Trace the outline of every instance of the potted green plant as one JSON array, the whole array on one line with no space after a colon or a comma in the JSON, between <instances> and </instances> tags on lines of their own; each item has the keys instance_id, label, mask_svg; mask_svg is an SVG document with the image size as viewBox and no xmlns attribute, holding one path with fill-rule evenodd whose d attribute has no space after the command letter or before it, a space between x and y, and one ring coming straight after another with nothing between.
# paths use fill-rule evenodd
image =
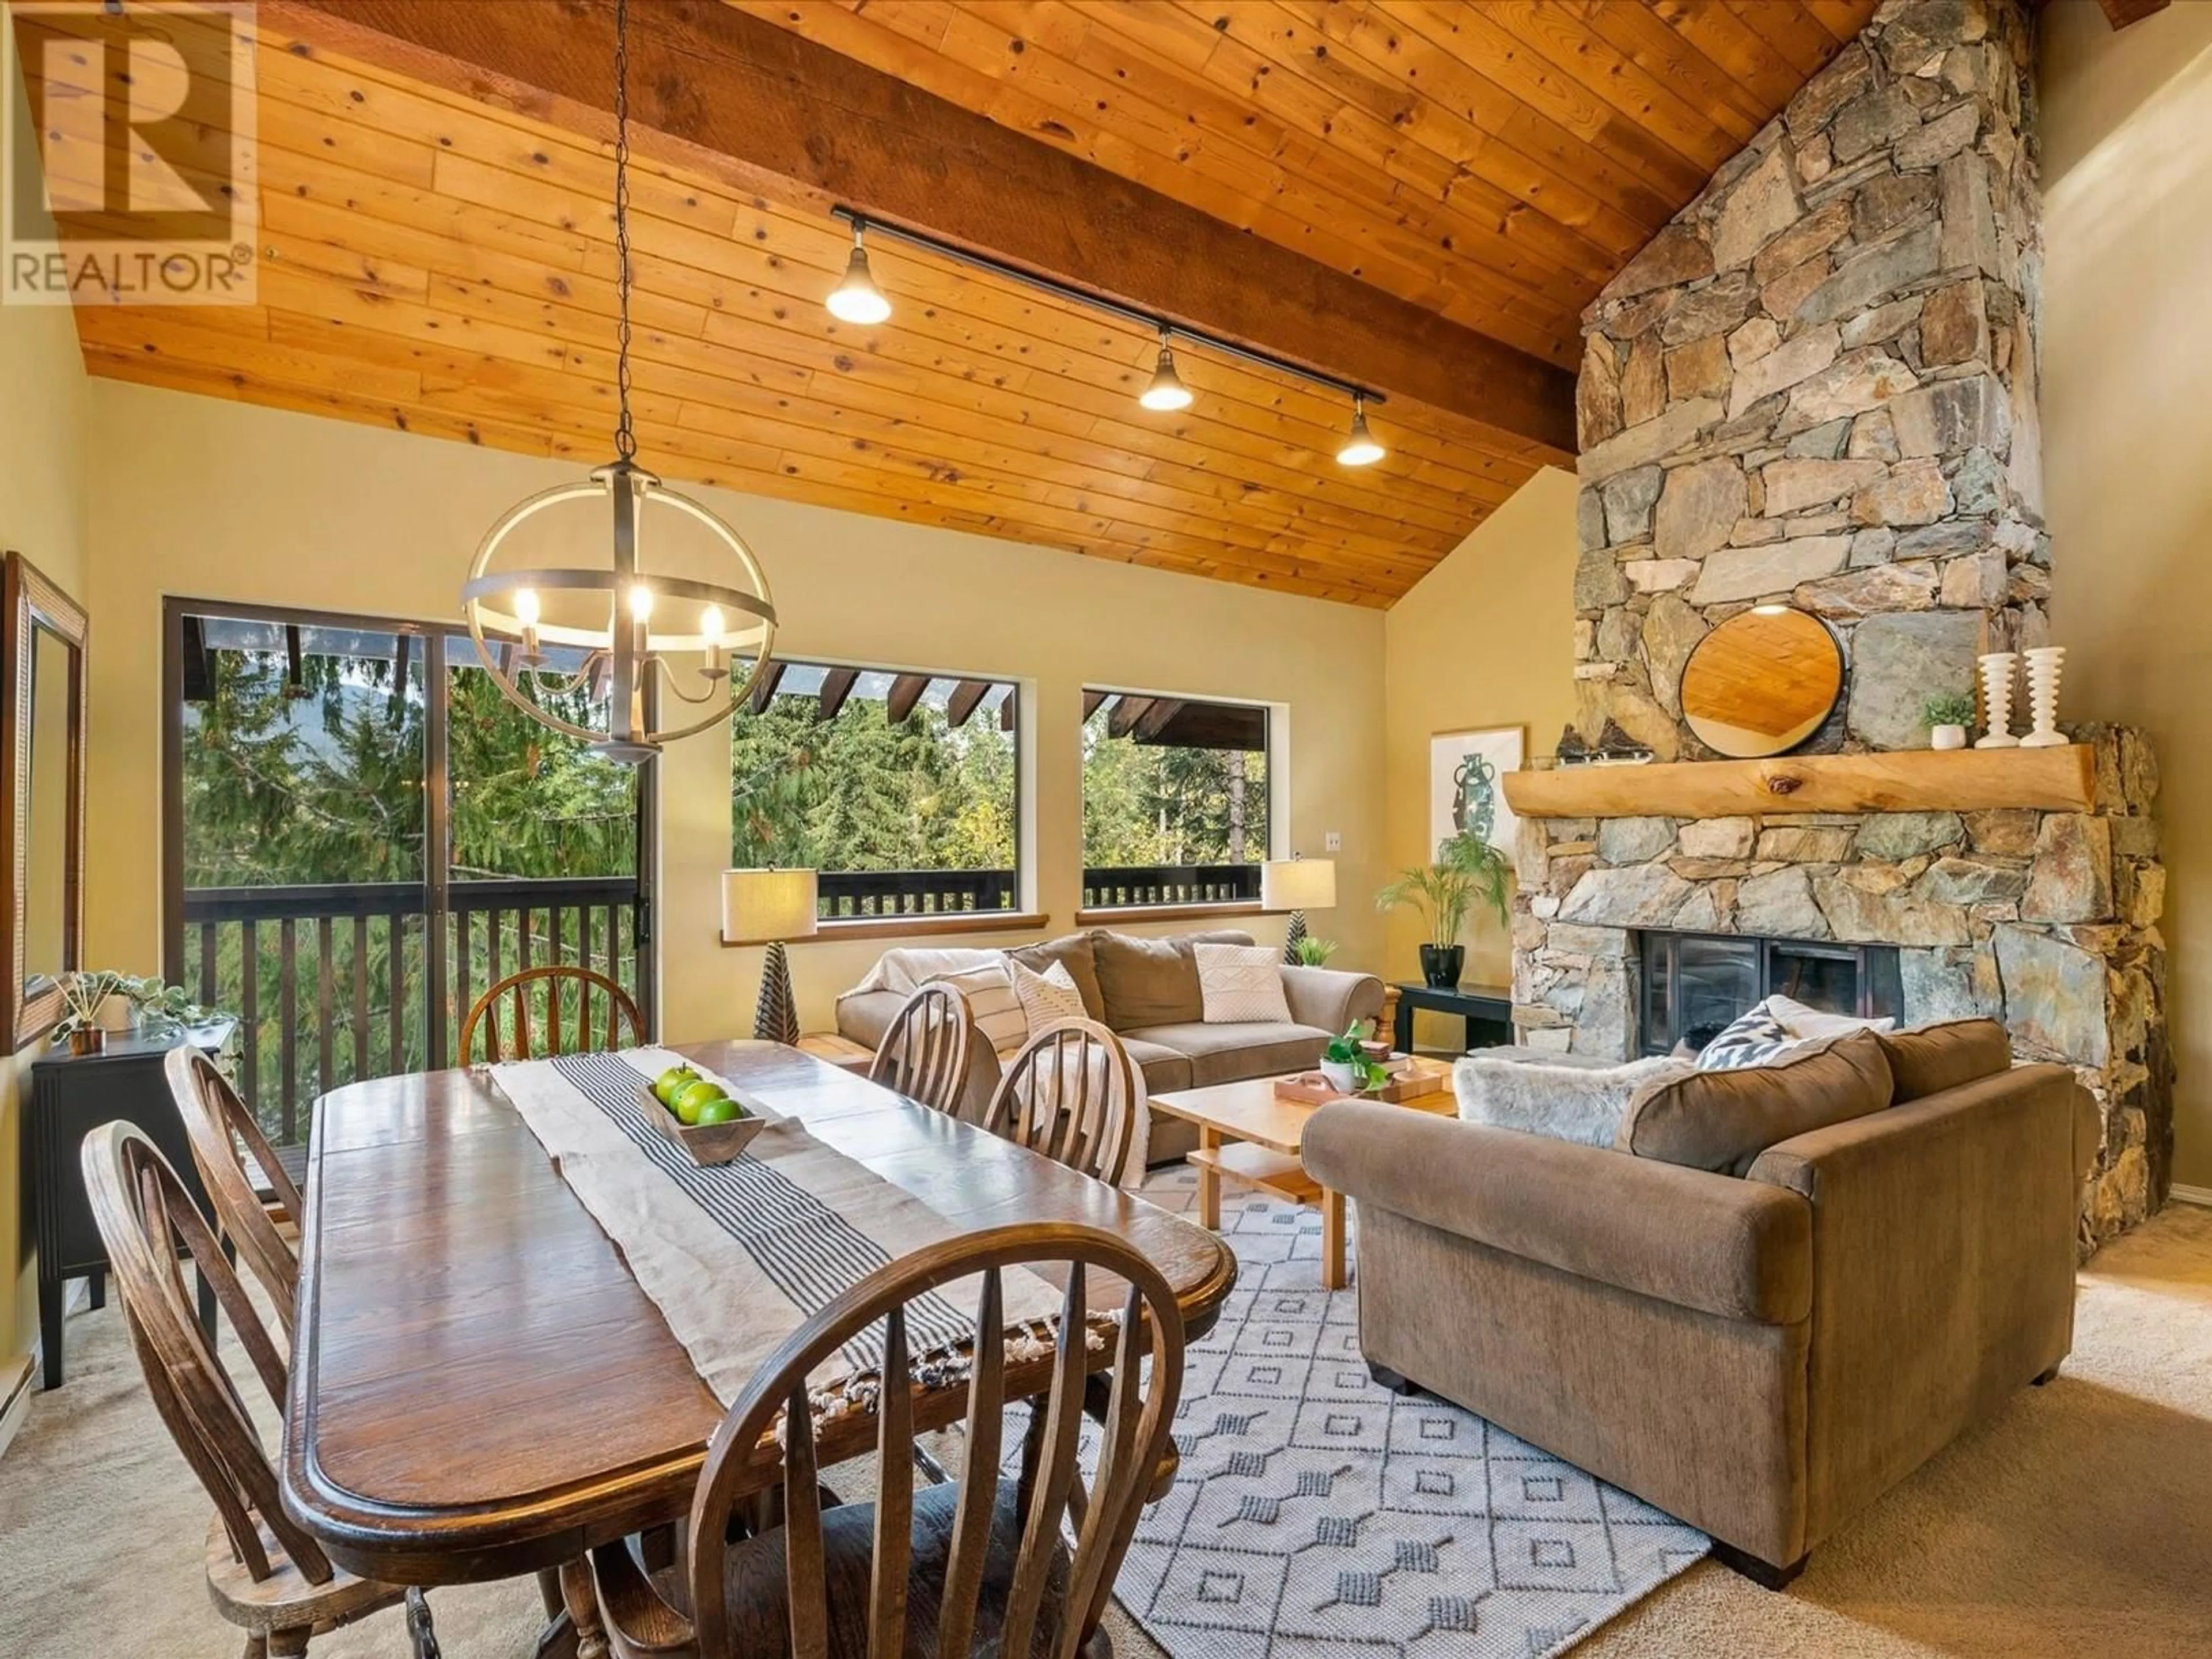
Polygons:
<instances>
[{"instance_id":1,"label":"potted green plant","mask_svg":"<svg viewBox=\"0 0 2212 1659\"><path fill-rule=\"evenodd\" d=\"M1486 841L1464 832L1440 842L1434 863L1405 871L1376 895L1378 908L1386 910L1409 904L1421 915L1430 938L1419 949L1425 981L1432 988L1447 988L1458 985L1464 965L1464 947L1458 940L1469 914L1480 904L1503 922L1508 919L1510 867L1503 853Z\"/></svg>"},{"instance_id":2,"label":"potted green plant","mask_svg":"<svg viewBox=\"0 0 2212 1659\"><path fill-rule=\"evenodd\" d=\"M1365 1022L1355 1020L1341 1035L1331 1040L1325 1048L1320 1068L1330 1085L1347 1094L1357 1094L1379 1088L1389 1080L1389 1068L1366 1053L1363 1042Z\"/></svg>"},{"instance_id":3,"label":"potted green plant","mask_svg":"<svg viewBox=\"0 0 2212 1659\"><path fill-rule=\"evenodd\" d=\"M1336 942L1309 934L1300 938L1294 947L1297 966L1323 967L1338 947Z\"/></svg>"},{"instance_id":4,"label":"potted green plant","mask_svg":"<svg viewBox=\"0 0 2212 1659\"><path fill-rule=\"evenodd\" d=\"M139 1030L161 1035L206 1021L214 1012L192 1002L183 987L168 984L158 976L137 977L110 970L83 970L64 975L61 981L62 1013L51 1035L55 1043L66 1042L74 1054L102 1053L110 1031Z\"/></svg>"},{"instance_id":5,"label":"potted green plant","mask_svg":"<svg viewBox=\"0 0 2212 1659\"><path fill-rule=\"evenodd\" d=\"M1940 750L1960 750L1966 746L1968 729L1977 715L1975 699L1968 693L1950 691L1934 694L1925 699L1923 708L1923 723L1929 730L1931 748Z\"/></svg>"}]
</instances>

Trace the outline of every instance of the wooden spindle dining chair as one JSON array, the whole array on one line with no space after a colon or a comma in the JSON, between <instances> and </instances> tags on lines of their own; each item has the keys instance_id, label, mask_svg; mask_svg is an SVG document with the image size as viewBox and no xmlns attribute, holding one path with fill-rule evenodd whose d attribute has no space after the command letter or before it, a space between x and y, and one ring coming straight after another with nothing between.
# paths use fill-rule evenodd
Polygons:
<instances>
[{"instance_id":1,"label":"wooden spindle dining chair","mask_svg":"<svg viewBox=\"0 0 2212 1659\"><path fill-rule=\"evenodd\" d=\"M478 997L468 1012L460 1031L456 1059L464 1066L471 1062L479 1024L485 1030L485 1060L490 1062L635 1046L645 1041L644 1023L634 1000L615 981L593 970L573 964L531 967L504 977ZM564 988L573 985L578 994L571 1041L564 1040L562 1002ZM604 996L606 1015L604 1026L595 1039L591 1010L595 990ZM543 994L544 1045L538 1044L532 1007ZM502 1042L501 1006L505 1000L512 1012L511 1042Z\"/></svg>"},{"instance_id":2,"label":"wooden spindle dining chair","mask_svg":"<svg viewBox=\"0 0 2212 1659\"><path fill-rule=\"evenodd\" d=\"M713 1440L691 1509L683 1566L651 1579L626 1543L596 1549L592 1563L606 1633L617 1659L724 1659L783 1652L816 1659L950 1659L988 1651L1011 1659L1102 1652L1099 1621L1144 1505L1172 1469L1170 1429L1180 1392L1185 1341L1171 1289L1150 1261L1112 1233L1071 1223L1009 1225L945 1241L884 1266L824 1308L781 1346L740 1394ZM869 1448L811 1413L811 1376L878 1326L882 1332L874 1501L823 1507L821 1467ZM941 1285L980 1275L973 1352L965 1378L928 1387L913 1382L907 1308ZM1036 1267L1066 1287L1050 1354L1008 1353L1002 1273ZM908 1457L916 1432L952 1421L964 1425L958 1479L915 1492ZM781 1461L781 1523L726 1543L741 1502L775 1486ZM1091 1272L1129 1286L1115 1329L1096 1337L1086 1316ZM1037 1394L1015 1480L1002 1475L1006 1402ZM1095 1474L1086 1484L1077 1461L1087 1396L1100 1428Z\"/></svg>"},{"instance_id":3,"label":"wooden spindle dining chair","mask_svg":"<svg viewBox=\"0 0 2212 1659\"><path fill-rule=\"evenodd\" d=\"M951 986L931 982L916 990L892 1019L870 1066L869 1079L939 1112L957 1114L976 1027L965 998Z\"/></svg>"},{"instance_id":4,"label":"wooden spindle dining chair","mask_svg":"<svg viewBox=\"0 0 2212 1659\"><path fill-rule=\"evenodd\" d=\"M278 1477L237 1386L195 1316L179 1262L187 1257L212 1289L259 1381L280 1411L286 1395L287 1364L216 1239L173 1169L150 1139L133 1125L112 1121L86 1136L80 1158L90 1206L108 1255L129 1333L159 1415L216 1507L207 1540L206 1572L217 1613L246 1632L245 1659L305 1654L310 1634L404 1600L416 1659L437 1659L438 1648L421 1592L356 1577L332 1564L307 1534L288 1517L280 1501Z\"/></svg>"},{"instance_id":5,"label":"wooden spindle dining chair","mask_svg":"<svg viewBox=\"0 0 2212 1659\"><path fill-rule=\"evenodd\" d=\"M984 1115L983 1127L1113 1186L1122 1183L1133 1149L1137 1112L1144 1108L1134 1066L1119 1037L1107 1026L1090 1020L1073 1019L1056 1024L1033 1037L1008 1064Z\"/></svg>"},{"instance_id":6,"label":"wooden spindle dining chair","mask_svg":"<svg viewBox=\"0 0 2212 1659\"><path fill-rule=\"evenodd\" d=\"M216 1223L271 1301L289 1341L293 1337L298 1266L296 1251L269 1206L272 1200L295 1233L304 1213L299 1188L268 1141L256 1119L210 1058L187 1044L171 1050L164 1062L165 1078L186 1132L193 1161L214 1206Z\"/></svg>"}]
</instances>

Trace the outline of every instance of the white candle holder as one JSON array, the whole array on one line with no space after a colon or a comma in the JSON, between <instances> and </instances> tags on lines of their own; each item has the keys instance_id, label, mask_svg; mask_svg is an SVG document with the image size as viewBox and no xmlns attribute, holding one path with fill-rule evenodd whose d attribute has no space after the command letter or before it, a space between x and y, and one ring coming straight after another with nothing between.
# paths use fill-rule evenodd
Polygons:
<instances>
[{"instance_id":1,"label":"white candle holder","mask_svg":"<svg viewBox=\"0 0 2212 1659\"><path fill-rule=\"evenodd\" d=\"M2033 729L2019 741L2022 747L2063 746L2069 739L2056 728L2056 714L2065 651L2063 647L2045 647L2027 651L2025 659Z\"/></svg>"},{"instance_id":2,"label":"white candle holder","mask_svg":"<svg viewBox=\"0 0 2212 1659\"><path fill-rule=\"evenodd\" d=\"M1982 654L1978 659L1983 690L1984 735L1974 744L1977 749L1990 750L2018 746L2020 740L2010 732L2011 708L2017 653L2007 652Z\"/></svg>"}]
</instances>

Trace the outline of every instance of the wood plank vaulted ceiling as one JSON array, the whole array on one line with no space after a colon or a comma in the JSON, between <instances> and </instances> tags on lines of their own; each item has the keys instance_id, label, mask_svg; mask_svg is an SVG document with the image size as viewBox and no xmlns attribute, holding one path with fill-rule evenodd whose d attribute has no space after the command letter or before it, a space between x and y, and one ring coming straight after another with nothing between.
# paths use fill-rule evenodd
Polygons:
<instances>
[{"instance_id":1,"label":"wood plank vaulted ceiling","mask_svg":"<svg viewBox=\"0 0 2212 1659\"><path fill-rule=\"evenodd\" d=\"M633 185L641 458L670 477L1378 607L1394 602L1543 464L1569 464L1578 313L1609 277L1868 20L1875 0L633 0L640 130ZM78 330L93 374L596 464L611 451L614 286L609 0L264 0L258 56L262 262L256 306L185 309L80 304ZM826 210L835 199L1260 345L1389 394L1373 420L1391 453L1364 471L1334 462L1349 410L1337 395L1191 347L1177 353L1196 404L1170 416L1137 408L1154 348L1135 327L886 242L871 249L892 320L859 329L823 312L849 239ZM703 40L744 69L851 96L852 126L787 135L799 161L728 153L734 84L696 98L665 64L711 64ZM960 177L963 155L992 157L988 178Z\"/></svg>"}]
</instances>

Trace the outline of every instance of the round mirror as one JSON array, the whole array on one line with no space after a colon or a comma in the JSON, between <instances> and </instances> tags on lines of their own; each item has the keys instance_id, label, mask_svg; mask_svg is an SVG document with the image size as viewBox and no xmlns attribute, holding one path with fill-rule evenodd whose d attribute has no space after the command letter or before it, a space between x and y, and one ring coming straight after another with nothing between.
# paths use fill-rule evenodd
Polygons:
<instances>
[{"instance_id":1,"label":"round mirror","mask_svg":"<svg viewBox=\"0 0 2212 1659\"><path fill-rule=\"evenodd\" d=\"M1817 617L1785 606L1771 605L1738 615L1709 632L1694 648L1682 675L1680 695L1684 719L1696 735L1717 754L1733 757L1763 757L1788 751L1815 733L1832 714L1843 688L1844 665L1841 647L1833 633Z\"/></svg>"}]
</instances>

